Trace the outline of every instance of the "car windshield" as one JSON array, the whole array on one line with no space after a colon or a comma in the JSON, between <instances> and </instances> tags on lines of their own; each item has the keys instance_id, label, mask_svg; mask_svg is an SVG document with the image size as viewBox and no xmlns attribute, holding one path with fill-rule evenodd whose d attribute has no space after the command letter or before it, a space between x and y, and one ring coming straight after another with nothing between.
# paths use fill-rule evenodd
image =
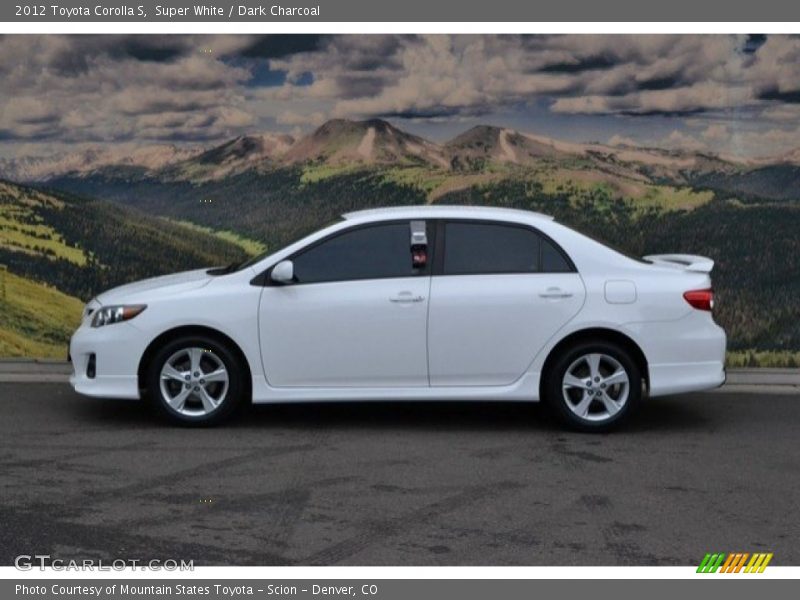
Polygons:
<instances>
[{"instance_id":1,"label":"car windshield","mask_svg":"<svg viewBox=\"0 0 800 600\"><path fill-rule=\"evenodd\" d=\"M250 267L256 264L276 251L269 248L267 250L240 263L235 263L230 266L225 268L225 273L237 272ZM294 235L292 239L283 244L282 247L286 247L306 237L312 233L341 221L340 217L320 226L318 224L300 229L299 232Z\"/></svg>"}]
</instances>

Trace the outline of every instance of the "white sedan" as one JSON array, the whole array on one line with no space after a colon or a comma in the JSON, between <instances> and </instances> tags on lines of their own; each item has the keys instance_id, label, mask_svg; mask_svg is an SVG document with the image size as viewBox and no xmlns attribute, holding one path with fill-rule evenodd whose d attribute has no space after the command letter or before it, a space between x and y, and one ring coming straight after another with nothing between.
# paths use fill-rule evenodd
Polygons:
<instances>
[{"instance_id":1,"label":"white sedan","mask_svg":"<svg viewBox=\"0 0 800 600\"><path fill-rule=\"evenodd\" d=\"M196 425L217 423L244 403L446 400L544 401L565 424L584 431L602 431L619 424L637 408L645 391L654 396L715 388L724 382L725 333L712 319L711 259L690 255L657 255L634 260L538 213L497 208L418 206L358 211L276 252L225 268L204 269L146 280L109 290L91 301L70 343L74 389L89 396L149 400L162 414L176 422Z\"/></svg>"}]
</instances>

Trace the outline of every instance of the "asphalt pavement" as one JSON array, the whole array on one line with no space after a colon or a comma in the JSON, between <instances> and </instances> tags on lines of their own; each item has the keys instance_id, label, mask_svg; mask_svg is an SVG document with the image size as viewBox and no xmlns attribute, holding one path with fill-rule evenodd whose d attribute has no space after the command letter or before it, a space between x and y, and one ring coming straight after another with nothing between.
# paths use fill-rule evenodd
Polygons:
<instances>
[{"instance_id":1,"label":"asphalt pavement","mask_svg":"<svg viewBox=\"0 0 800 600\"><path fill-rule=\"evenodd\" d=\"M649 399L626 429L607 435L566 433L537 405L502 403L315 404L254 407L223 428L194 430L166 426L139 403L80 398L64 383L0 383L0 564L10 565L19 554L48 554L59 559L189 559L200 565L694 565L708 552L774 552L773 565L800 565L800 519L800 396L796 393L721 392Z\"/></svg>"}]
</instances>

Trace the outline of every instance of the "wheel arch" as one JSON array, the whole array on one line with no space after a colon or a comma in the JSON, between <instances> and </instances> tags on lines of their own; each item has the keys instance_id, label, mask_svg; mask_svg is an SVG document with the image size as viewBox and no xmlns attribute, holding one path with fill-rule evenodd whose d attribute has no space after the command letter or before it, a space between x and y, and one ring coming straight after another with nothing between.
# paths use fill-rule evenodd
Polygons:
<instances>
[{"instance_id":1,"label":"wheel arch","mask_svg":"<svg viewBox=\"0 0 800 600\"><path fill-rule=\"evenodd\" d=\"M252 371L248 359L239 345L229 336L218 330L211 327L195 325L186 325L172 328L161 333L150 342L140 358L137 372L138 386L141 391L145 389L146 374L154 355L160 346L179 337L189 335L206 335L227 346L236 355L246 372L245 382L247 395L252 399Z\"/></svg>"},{"instance_id":2,"label":"wheel arch","mask_svg":"<svg viewBox=\"0 0 800 600\"><path fill-rule=\"evenodd\" d=\"M547 374L560 353L569 346L579 342L593 340L602 340L612 342L621 346L629 352L639 368L644 378L648 390L650 382L648 362L642 349L632 338L619 330L603 327L593 327L572 332L559 341L549 352L542 366L539 387L540 398L542 397Z\"/></svg>"}]
</instances>

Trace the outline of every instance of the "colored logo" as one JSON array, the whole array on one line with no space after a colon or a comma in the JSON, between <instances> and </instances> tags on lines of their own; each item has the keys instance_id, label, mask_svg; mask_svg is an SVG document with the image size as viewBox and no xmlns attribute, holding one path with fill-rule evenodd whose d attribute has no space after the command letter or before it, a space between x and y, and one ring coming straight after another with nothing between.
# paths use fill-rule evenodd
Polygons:
<instances>
[{"instance_id":1,"label":"colored logo","mask_svg":"<svg viewBox=\"0 0 800 600\"><path fill-rule=\"evenodd\" d=\"M773 556L773 553L707 553L704 557L697 569L696 573L737 573L741 572L746 573L763 573Z\"/></svg>"}]
</instances>

